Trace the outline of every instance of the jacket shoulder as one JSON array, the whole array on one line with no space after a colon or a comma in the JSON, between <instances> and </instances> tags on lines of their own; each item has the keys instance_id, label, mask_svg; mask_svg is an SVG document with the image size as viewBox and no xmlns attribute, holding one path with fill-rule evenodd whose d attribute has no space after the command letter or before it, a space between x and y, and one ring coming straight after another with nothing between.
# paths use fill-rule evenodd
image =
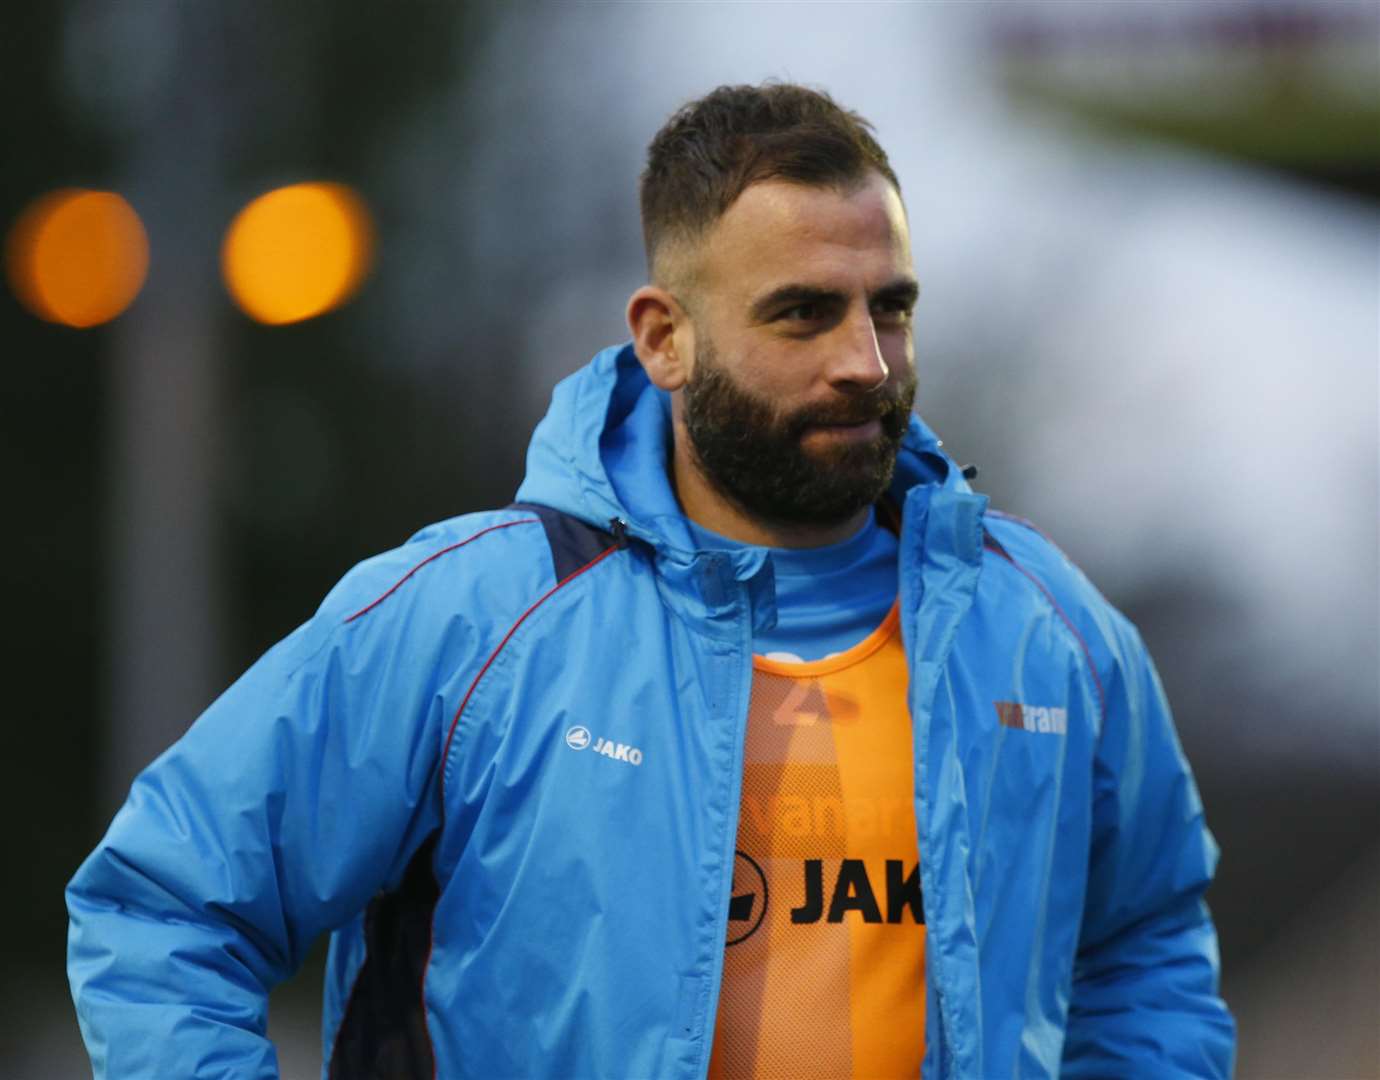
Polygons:
<instances>
[{"instance_id":1,"label":"jacket shoulder","mask_svg":"<svg viewBox=\"0 0 1380 1080\"><path fill-rule=\"evenodd\" d=\"M989 540L996 540L998 554L1019 565L1059 598L1068 600L1071 606L1111 606L1082 571L1048 535L1029 520L1002 511L988 508L983 519Z\"/></svg>"},{"instance_id":2,"label":"jacket shoulder","mask_svg":"<svg viewBox=\"0 0 1380 1080\"><path fill-rule=\"evenodd\" d=\"M1117 668L1135 664L1141 660L1144 648L1136 628L1093 584L1082 570L1039 528L1025 519L989 508L984 519L992 555L1006 559L1040 591L1077 636L1095 670L1103 681Z\"/></svg>"},{"instance_id":3,"label":"jacket shoulder","mask_svg":"<svg viewBox=\"0 0 1380 1080\"><path fill-rule=\"evenodd\" d=\"M523 510L508 508L460 515L424 526L401 545L368 558L353 566L327 594L316 615L327 622L354 622L383 612L398 613L433 607L449 608L463 602L466 583L492 577L499 568L511 587L519 579L533 579L534 586L549 575L549 560L542 558L546 547L539 519Z\"/></svg>"}]
</instances>

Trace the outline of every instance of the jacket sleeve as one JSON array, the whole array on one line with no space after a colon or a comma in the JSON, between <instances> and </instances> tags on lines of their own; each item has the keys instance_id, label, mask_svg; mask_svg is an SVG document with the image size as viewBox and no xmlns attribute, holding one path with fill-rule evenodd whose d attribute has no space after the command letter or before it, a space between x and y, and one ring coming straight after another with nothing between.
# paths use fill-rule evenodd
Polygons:
<instances>
[{"instance_id":1,"label":"jacket sleeve","mask_svg":"<svg viewBox=\"0 0 1380 1080\"><path fill-rule=\"evenodd\" d=\"M400 618L384 609L350 621L348 608L361 592L346 580L315 618L267 653L199 718L182 739L140 774L108 832L69 883L69 981L96 1078L277 1077L276 1051L266 1037L268 990L297 970L314 938L357 914L378 889L396 881L438 819L435 790L440 710L427 688L433 677L398 643ZM364 573L366 592L393 572L386 566Z\"/></svg>"},{"instance_id":2,"label":"jacket sleeve","mask_svg":"<svg viewBox=\"0 0 1380 1080\"><path fill-rule=\"evenodd\" d=\"M1114 659L1101 675L1107 708L1095 760L1093 830L1087 894L1074 975L1062 1073L1065 1077L1230 1077L1236 1040L1233 1020L1218 993L1219 964L1216 934L1202 896L1214 871L1218 850L1205 825L1201 801L1176 735L1159 679L1135 629L1115 612L1102 625Z\"/></svg>"}]
</instances>

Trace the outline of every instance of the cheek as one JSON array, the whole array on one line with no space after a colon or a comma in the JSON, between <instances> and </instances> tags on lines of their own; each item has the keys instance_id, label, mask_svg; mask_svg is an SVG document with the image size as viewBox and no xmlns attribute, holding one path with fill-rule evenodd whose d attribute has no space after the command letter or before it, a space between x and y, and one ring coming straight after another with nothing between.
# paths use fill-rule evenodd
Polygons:
<instances>
[{"instance_id":1,"label":"cheek","mask_svg":"<svg viewBox=\"0 0 1380 1080\"><path fill-rule=\"evenodd\" d=\"M822 390L815 375L821 368L801 358L798 362L773 369L758 392L783 410L791 410L819 397Z\"/></svg>"},{"instance_id":2,"label":"cheek","mask_svg":"<svg viewBox=\"0 0 1380 1080\"><path fill-rule=\"evenodd\" d=\"M756 344L745 349L733 375L740 386L753 395L774 405L789 405L808 392L811 384L810 375L816 360L796 350L783 350L777 345Z\"/></svg>"},{"instance_id":3,"label":"cheek","mask_svg":"<svg viewBox=\"0 0 1380 1080\"><path fill-rule=\"evenodd\" d=\"M893 379L914 373L914 353L912 333L908 327L880 336L878 341L883 357Z\"/></svg>"}]
</instances>

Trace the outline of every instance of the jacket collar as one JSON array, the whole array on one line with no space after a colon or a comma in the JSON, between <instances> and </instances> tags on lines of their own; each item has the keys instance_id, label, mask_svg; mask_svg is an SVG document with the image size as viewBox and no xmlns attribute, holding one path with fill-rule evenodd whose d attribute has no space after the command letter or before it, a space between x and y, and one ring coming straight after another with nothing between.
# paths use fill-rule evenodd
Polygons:
<instances>
[{"instance_id":1,"label":"jacket collar","mask_svg":"<svg viewBox=\"0 0 1380 1080\"><path fill-rule=\"evenodd\" d=\"M668 476L670 437L670 396L652 386L629 343L601 350L592 361L556 385L548 412L536 428L527 454L527 474L517 494L518 501L544 504L604 528L614 517L626 522L628 535L652 546L663 556L687 562L698 552L678 507ZM896 505L905 506L907 493L919 484L936 484L949 491L966 492L972 490L931 430L914 414L900 450L890 494ZM747 581L761 569L760 553L748 550L727 556L735 578Z\"/></svg>"}]
</instances>

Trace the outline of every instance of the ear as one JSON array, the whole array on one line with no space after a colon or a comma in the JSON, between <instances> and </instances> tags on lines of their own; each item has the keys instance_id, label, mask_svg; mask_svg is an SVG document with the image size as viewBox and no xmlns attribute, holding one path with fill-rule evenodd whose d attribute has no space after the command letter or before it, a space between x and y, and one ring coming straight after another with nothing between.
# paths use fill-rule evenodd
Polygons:
<instances>
[{"instance_id":1,"label":"ear","mask_svg":"<svg viewBox=\"0 0 1380 1080\"><path fill-rule=\"evenodd\" d=\"M671 293L655 285L645 285L632 294L627 305L626 315L636 355L652 383L662 390L672 392L681 389L691 374L684 353L693 354L693 340L688 314ZM678 337L682 347L678 347Z\"/></svg>"}]
</instances>

